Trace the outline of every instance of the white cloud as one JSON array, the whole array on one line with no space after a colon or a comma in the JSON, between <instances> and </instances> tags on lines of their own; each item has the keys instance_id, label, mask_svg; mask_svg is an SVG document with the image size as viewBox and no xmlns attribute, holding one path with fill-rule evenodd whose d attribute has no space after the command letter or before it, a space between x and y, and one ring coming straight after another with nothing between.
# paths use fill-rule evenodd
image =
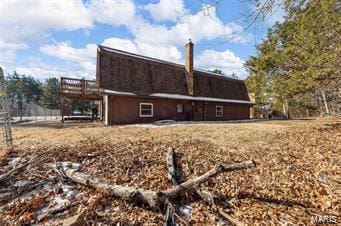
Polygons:
<instances>
[{"instance_id":1,"label":"white cloud","mask_svg":"<svg viewBox=\"0 0 341 226\"><path fill-rule=\"evenodd\" d=\"M134 53L138 53L136 44L130 40L128 39L123 39L112 37L114 38L109 38L104 40L102 44L103 46L107 46L108 47L117 49L128 52Z\"/></svg>"},{"instance_id":2,"label":"white cloud","mask_svg":"<svg viewBox=\"0 0 341 226\"><path fill-rule=\"evenodd\" d=\"M88 8L92 15L95 21L101 23L113 25L113 26L128 25L134 22L136 10L135 5L132 1L128 0L91 0L89 4L88 3Z\"/></svg>"},{"instance_id":3,"label":"white cloud","mask_svg":"<svg viewBox=\"0 0 341 226\"><path fill-rule=\"evenodd\" d=\"M16 66L13 70L17 71L20 74L30 75L35 77L36 78L43 80L49 77L74 77L83 78L81 77L89 78L93 78L86 74L81 70L66 69L62 69L58 67L44 63L41 58L30 57L28 63L26 64Z\"/></svg>"},{"instance_id":4,"label":"white cloud","mask_svg":"<svg viewBox=\"0 0 341 226\"><path fill-rule=\"evenodd\" d=\"M92 22L90 14L81 0L75 0L69 1L63 0L57 1L35 0L2 0L0 4L0 14L1 24L10 25L14 24L19 27L32 27L44 29L48 29L52 28L57 30L59 29L74 30L80 28L88 28L92 26Z\"/></svg>"},{"instance_id":5,"label":"white cloud","mask_svg":"<svg viewBox=\"0 0 341 226\"><path fill-rule=\"evenodd\" d=\"M5 51L0 51L0 66L2 65L6 65L11 64L15 61L16 57L15 52L10 50L3 50Z\"/></svg>"},{"instance_id":6,"label":"white cloud","mask_svg":"<svg viewBox=\"0 0 341 226\"><path fill-rule=\"evenodd\" d=\"M94 58L96 57L96 53L97 45L95 44L88 44L83 48L75 48L71 47L68 43L64 42L63 42L52 45L45 45L39 48L41 52L51 56L54 56L60 59L73 62L83 61L88 59L90 58Z\"/></svg>"},{"instance_id":7,"label":"white cloud","mask_svg":"<svg viewBox=\"0 0 341 226\"><path fill-rule=\"evenodd\" d=\"M11 64L15 58L15 50L29 48L29 45L33 42L38 42L48 37L51 30L66 30L70 31L82 28L91 28L93 25L91 15L81 0L61 0L57 1L35 0L2 0L0 3L0 50L2 50L0 58L2 63Z\"/></svg>"},{"instance_id":8,"label":"white cloud","mask_svg":"<svg viewBox=\"0 0 341 226\"><path fill-rule=\"evenodd\" d=\"M55 44L51 45L45 45L39 48L39 51L47 55L55 57L64 61L71 64L76 67L76 69L84 71L84 76L90 76L94 77L95 75L96 66L95 64L97 45L95 44L88 44L83 48L72 48L69 44L65 42Z\"/></svg>"},{"instance_id":9,"label":"white cloud","mask_svg":"<svg viewBox=\"0 0 341 226\"><path fill-rule=\"evenodd\" d=\"M9 41L5 41L0 35L0 49L9 49L13 50L22 49L28 48L28 46L26 44L22 43L11 42L9 39Z\"/></svg>"},{"instance_id":10,"label":"white cloud","mask_svg":"<svg viewBox=\"0 0 341 226\"><path fill-rule=\"evenodd\" d=\"M246 74L246 72L243 65L244 61L242 60L229 50L226 50L221 52L214 50L204 50L200 55L196 57L195 62L194 60L196 66L210 70L219 69L223 71L225 75L231 75L232 73L236 73L236 75L240 78L245 78Z\"/></svg>"},{"instance_id":11,"label":"white cloud","mask_svg":"<svg viewBox=\"0 0 341 226\"><path fill-rule=\"evenodd\" d=\"M157 25L145 22L140 22L138 26L133 26L130 28L135 37L136 42L160 45L173 45L175 46L184 45L190 37L195 43L197 43L203 40L212 40L218 38L222 38L227 41L240 43L246 41L244 37L235 35L242 30L242 27L234 23L224 24L217 16L215 7L212 7L205 11L200 11L196 14L189 14L179 18L175 25L168 27L165 25Z\"/></svg>"},{"instance_id":12,"label":"white cloud","mask_svg":"<svg viewBox=\"0 0 341 226\"><path fill-rule=\"evenodd\" d=\"M143 8L146 9L150 13L154 20L159 21L177 21L177 20L179 16L183 16L188 12L185 8L183 0L161 0L157 3L153 4L153 3L148 4Z\"/></svg>"},{"instance_id":13,"label":"white cloud","mask_svg":"<svg viewBox=\"0 0 341 226\"><path fill-rule=\"evenodd\" d=\"M178 62L181 60L182 56L181 52L180 52L176 46L172 46L168 45L164 46L158 45L154 45L146 43L142 43L134 42L128 39L112 38L110 38L103 41L102 45L113 48L133 53L141 54L142 55L152 57L159 59L166 60L174 62Z\"/></svg>"},{"instance_id":14,"label":"white cloud","mask_svg":"<svg viewBox=\"0 0 341 226\"><path fill-rule=\"evenodd\" d=\"M172 46L166 45L166 46L147 44L149 43L138 43L138 52L143 55L173 62L180 62L182 57L181 53L176 46Z\"/></svg>"}]
</instances>

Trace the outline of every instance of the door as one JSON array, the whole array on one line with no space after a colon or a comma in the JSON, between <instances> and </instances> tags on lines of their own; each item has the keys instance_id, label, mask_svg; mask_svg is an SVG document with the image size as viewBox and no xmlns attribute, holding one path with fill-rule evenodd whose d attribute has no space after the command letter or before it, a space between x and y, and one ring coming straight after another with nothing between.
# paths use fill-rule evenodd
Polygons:
<instances>
[{"instance_id":1,"label":"door","mask_svg":"<svg viewBox=\"0 0 341 226\"><path fill-rule=\"evenodd\" d=\"M194 120L197 121L203 121L204 119L204 104L200 102L196 102L194 106Z\"/></svg>"}]
</instances>

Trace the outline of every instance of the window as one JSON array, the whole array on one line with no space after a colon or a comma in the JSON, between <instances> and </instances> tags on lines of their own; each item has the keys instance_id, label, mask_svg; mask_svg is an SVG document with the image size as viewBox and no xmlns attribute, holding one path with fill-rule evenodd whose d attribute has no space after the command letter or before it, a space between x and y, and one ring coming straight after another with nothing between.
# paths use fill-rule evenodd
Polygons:
<instances>
[{"instance_id":1,"label":"window","mask_svg":"<svg viewBox=\"0 0 341 226\"><path fill-rule=\"evenodd\" d=\"M221 106L217 105L216 108L216 117L223 117L223 106Z\"/></svg>"},{"instance_id":2,"label":"window","mask_svg":"<svg viewBox=\"0 0 341 226\"><path fill-rule=\"evenodd\" d=\"M183 104L177 104L177 113L183 113Z\"/></svg>"},{"instance_id":3,"label":"window","mask_svg":"<svg viewBox=\"0 0 341 226\"><path fill-rule=\"evenodd\" d=\"M151 103L140 103L140 117L153 117L153 104Z\"/></svg>"}]
</instances>

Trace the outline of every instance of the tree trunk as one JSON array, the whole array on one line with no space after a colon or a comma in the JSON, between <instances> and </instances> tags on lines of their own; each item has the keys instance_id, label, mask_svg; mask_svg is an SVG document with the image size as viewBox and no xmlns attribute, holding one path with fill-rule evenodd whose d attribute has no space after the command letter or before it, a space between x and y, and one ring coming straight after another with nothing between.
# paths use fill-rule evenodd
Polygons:
<instances>
[{"instance_id":1,"label":"tree trunk","mask_svg":"<svg viewBox=\"0 0 341 226\"><path fill-rule=\"evenodd\" d=\"M287 115L285 103L283 102L282 106L283 108L283 114L286 118Z\"/></svg>"},{"instance_id":2,"label":"tree trunk","mask_svg":"<svg viewBox=\"0 0 341 226\"><path fill-rule=\"evenodd\" d=\"M285 115L288 120L290 118L289 105L288 99L286 97L285 102L286 115Z\"/></svg>"},{"instance_id":3,"label":"tree trunk","mask_svg":"<svg viewBox=\"0 0 341 226\"><path fill-rule=\"evenodd\" d=\"M20 121L22 121L23 111L23 106L22 97L20 93L18 97L19 101L18 103L19 107Z\"/></svg>"},{"instance_id":4,"label":"tree trunk","mask_svg":"<svg viewBox=\"0 0 341 226\"><path fill-rule=\"evenodd\" d=\"M37 122L38 119L38 105L36 101L35 108L35 116Z\"/></svg>"},{"instance_id":5,"label":"tree trunk","mask_svg":"<svg viewBox=\"0 0 341 226\"><path fill-rule=\"evenodd\" d=\"M326 97L324 90L323 89L321 90L322 98L324 103L326 114L328 114L329 116L330 113Z\"/></svg>"},{"instance_id":6,"label":"tree trunk","mask_svg":"<svg viewBox=\"0 0 341 226\"><path fill-rule=\"evenodd\" d=\"M308 108L306 108L306 113L307 117L310 117L310 113Z\"/></svg>"}]
</instances>

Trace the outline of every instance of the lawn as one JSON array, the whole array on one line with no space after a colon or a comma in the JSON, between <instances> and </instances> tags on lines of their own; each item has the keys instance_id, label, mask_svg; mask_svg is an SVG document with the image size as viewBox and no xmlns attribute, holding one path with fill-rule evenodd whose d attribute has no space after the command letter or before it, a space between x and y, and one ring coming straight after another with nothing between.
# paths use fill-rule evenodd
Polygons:
<instances>
[{"instance_id":1,"label":"lawn","mask_svg":"<svg viewBox=\"0 0 341 226\"><path fill-rule=\"evenodd\" d=\"M18 124L13 127L14 145L12 150L2 152L0 164L0 174L14 167L13 162L19 165L38 153L48 150L44 161L38 161L23 171L11 177L0 186L0 193L8 193L8 196L0 198L0 218L9 223L36 223L57 224L72 216L76 215L79 221L108 224L121 223L139 224L144 223L159 225L163 222L163 210L154 210L147 207L112 197L105 192L63 180L52 170L48 167L49 163L69 161L82 164L80 171L100 178L114 184L125 185L154 190L161 190L173 187L167 179L165 156L168 147L174 148L176 155L176 163L182 171L183 180L191 179L204 173L219 163L232 163L253 160L257 163L256 168L220 174L202 185L219 198L216 205L235 220L234 224L261 225L313 224L313 216L334 216L340 223L341 145L341 120L333 118L327 119L285 120L241 123L207 123L160 126L141 125L108 127L97 123L62 124L54 122ZM209 205L195 195L187 194L179 200L179 206L187 211L179 210L176 219L179 224L217 224L223 220L215 212L215 208Z\"/></svg>"}]
</instances>

